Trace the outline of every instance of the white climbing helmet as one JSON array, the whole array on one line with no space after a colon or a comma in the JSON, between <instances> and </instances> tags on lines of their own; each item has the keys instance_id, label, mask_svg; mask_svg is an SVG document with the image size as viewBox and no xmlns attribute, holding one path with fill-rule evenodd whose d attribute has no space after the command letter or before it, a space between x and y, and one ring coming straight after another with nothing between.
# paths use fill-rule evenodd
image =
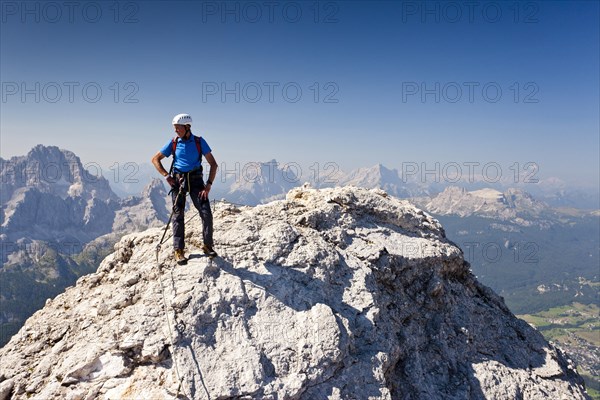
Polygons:
<instances>
[{"instance_id":1,"label":"white climbing helmet","mask_svg":"<svg viewBox=\"0 0 600 400\"><path fill-rule=\"evenodd\" d=\"M174 125L192 125L192 117L188 114L183 113L177 115L173 118L172 123Z\"/></svg>"}]
</instances>

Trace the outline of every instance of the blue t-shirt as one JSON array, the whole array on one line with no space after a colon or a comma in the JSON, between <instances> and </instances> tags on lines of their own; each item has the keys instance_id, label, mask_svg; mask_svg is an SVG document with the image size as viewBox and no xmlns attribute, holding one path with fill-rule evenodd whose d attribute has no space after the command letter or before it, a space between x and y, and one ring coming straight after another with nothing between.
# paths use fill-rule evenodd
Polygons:
<instances>
[{"instance_id":1,"label":"blue t-shirt","mask_svg":"<svg viewBox=\"0 0 600 400\"><path fill-rule=\"evenodd\" d=\"M178 137L175 153L175 161L174 168L183 173L191 171L200 167L201 163L200 158L193 135L192 134L188 140L180 139ZM170 157L172 154L172 140L171 140L159 151L166 157ZM200 142L202 154L205 155L211 152L211 148L203 138L200 138Z\"/></svg>"}]
</instances>

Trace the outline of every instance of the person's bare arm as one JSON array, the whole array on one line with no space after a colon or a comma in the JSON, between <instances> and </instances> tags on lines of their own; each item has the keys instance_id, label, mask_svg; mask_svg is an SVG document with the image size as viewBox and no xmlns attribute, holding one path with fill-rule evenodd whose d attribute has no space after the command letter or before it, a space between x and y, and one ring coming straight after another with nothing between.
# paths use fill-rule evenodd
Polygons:
<instances>
[{"instance_id":1,"label":"person's bare arm","mask_svg":"<svg viewBox=\"0 0 600 400\"><path fill-rule=\"evenodd\" d=\"M152 163L160 174L165 177L168 175L168 171L165 170L161 162L161 160L165 158L165 157L160 151L155 154L151 160Z\"/></svg>"},{"instance_id":2,"label":"person's bare arm","mask_svg":"<svg viewBox=\"0 0 600 400\"><path fill-rule=\"evenodd\" d=\"M218 167L218 165L211 151L205 155L205 157L210 166L209 175L208 180L212 182L214 181Z\"/></svg>"},{"instance_id":3,"label":"person's bare arm","mask_svg":"<svg viewBox=\"0 0 600 400\"><path fill-rule=\"evenodd\" d=\"M170 176L167 170L165 170L162 164L161 160L165 158L166 158L160 151L155 154L151 160L152 163L155 167L158 172L165 177L166 177L167 182L172 188L175 183L175 182L174 178Z\"/></svg>"},{"instance_id":4,"label":"person's bare arm","mask_svg":"<svg viewBox=\"0 0 600 400\"><path fill-rule=\"evenodd\" d=\"M202 199L208 199L208 195L210 191L212 186L212 182L214 181L218 167L218 165L214 157L210 151L209 153L205 154L205 158L210 165L209 176L205 188L200 195Z\"/></svg>"}]
</instances>

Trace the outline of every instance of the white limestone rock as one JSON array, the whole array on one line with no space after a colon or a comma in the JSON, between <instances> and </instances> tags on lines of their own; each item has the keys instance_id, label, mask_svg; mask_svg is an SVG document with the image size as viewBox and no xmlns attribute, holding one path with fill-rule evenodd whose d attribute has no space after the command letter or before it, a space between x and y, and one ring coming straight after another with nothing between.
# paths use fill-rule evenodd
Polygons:
<instances>
[{"instance_id":1,"label":"white limestone rock","mask_svg":"<svg viewBox=\"0 0 600 400\"><path fill-rule=\"evenodd\" d=\"M500 297L474 279L460 249L446 239L441 224L427 214L381 191L349 187L321 190L302 187L288 192L286 199L251 208L219 204L214 208L216 249L221 256L211 261L201 251L201 224L197 217L187 224L186 238L190 260L186 266L175 266L169 242L155 252L163 230L156 228L123 237L95 274L87 275L36 313L0 352L0 399L94 398L287 399L463 399L467 398L586 399L581 379L558 350L548 344L538 332L509 312Z\"/></svg>"}]
</instances>

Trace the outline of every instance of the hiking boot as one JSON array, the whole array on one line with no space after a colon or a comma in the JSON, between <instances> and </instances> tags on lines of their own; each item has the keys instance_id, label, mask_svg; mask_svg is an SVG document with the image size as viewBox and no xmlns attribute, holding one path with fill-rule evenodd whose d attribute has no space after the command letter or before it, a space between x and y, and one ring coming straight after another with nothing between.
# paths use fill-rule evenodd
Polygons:
<instances>
[{"instance_id":1,"label":"hiking boot","mask_svg":"<svg viewBox=\"0 0 600 400\"><path fill-rule=\"evenodd\" d=\"M203 244L202 249L205 254L211 258L217 257L218 255L215 251L211 245Z\"/></svg>"},{"instance_id":2,"label":"hiking boot","mask_svg":"<svg viewBox=\"0 0 600 400\"><path fill-rule=\"evenodd\" d=\"M174 256L175 260L179 265L183 265L187 264L188 259L185 257L184 250L182 249L175 249Z\"/></svg>"}]
</instances>

